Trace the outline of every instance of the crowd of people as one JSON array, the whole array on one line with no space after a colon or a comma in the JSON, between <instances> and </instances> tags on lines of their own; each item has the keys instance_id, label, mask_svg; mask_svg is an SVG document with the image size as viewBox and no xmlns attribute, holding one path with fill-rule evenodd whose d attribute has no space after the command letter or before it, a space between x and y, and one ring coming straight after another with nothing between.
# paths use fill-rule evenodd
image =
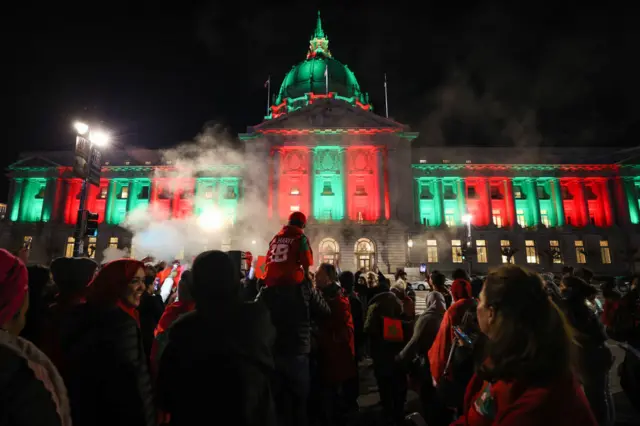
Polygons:
<instances>
[{"instance_id":1,"label":"crowd of people","mask_svg":"<svg viewBox=\"0 0 640 426\"><path fill-rule=\"evenodd\" d=\"M206 251L197 256L189 269L122 258L100 266L88 258L57 258L48 266L26 266L28 253L13 254L0 248L0 425L129 426L219 424L281 426L325 426L358 424L362 369L372 368L380 398L380 425L425 424L430 425L613 426L616 415L608 381L614 358L607 343L610 336L627 345L629 351L621 367L622 384L633 405L640 406L639 363L634 353L640 346L640 291L637 278L625 295L609 283L603 286L604 304L600 304L590 271L565 269L561 277L542 276L515 265L503 265L481 279L470 279L464 270L454 270L450 287L445 274L434 270L426 277L429 284L425 311L416 316L415 298L401 269L392 280L378 270L351 272L324 262L312 271L313 257L305 231L306 217L297 211L270 243L264 280L241 276L239 266L223 251ZM405 407L409 388L418 393L422 414L408 416ZM170 293L163 294L159 285L170 277L175 283Z\"/></svg>"}]
</instances>

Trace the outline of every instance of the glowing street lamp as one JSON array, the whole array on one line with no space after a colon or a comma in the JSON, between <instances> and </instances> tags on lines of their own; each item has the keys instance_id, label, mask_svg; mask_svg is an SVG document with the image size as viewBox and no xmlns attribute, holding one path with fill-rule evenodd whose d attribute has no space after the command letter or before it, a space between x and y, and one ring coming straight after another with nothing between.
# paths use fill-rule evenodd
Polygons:
<instances>
[{"instance_id":1,"label":"glowing street lamp","mask_svg":"<svg viewBox=\"0 0 640 426\"><path fill-rule=\"evenodd\" d=\"M74 123L74 127L79 136L80 135L85 135L89 132L89 128L88 124L79 121Z\"/></svg>"},{"instance_id":2,"label":"glowing street lamp","mask_svg":"<svg viewBox=\"0 0 640 426\"><path fill-rule=\"evenodd\" d=\"M99 147L102 147L107 146L110 140L110 135L107 133L103 131L99 130L95 131L91 131L89 139L92 144L94 144Z\"/></svg>"}]
</instances>

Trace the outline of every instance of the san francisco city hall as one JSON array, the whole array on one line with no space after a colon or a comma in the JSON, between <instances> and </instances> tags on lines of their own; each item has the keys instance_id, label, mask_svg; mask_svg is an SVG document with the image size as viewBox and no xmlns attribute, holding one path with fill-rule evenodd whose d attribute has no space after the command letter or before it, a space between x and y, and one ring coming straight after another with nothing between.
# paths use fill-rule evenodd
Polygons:
<instances>
[{"instance_id":1,"label":"san francisco city hall","mask_svg":"<svg viewBox=\"0 0 640 426\"><path fill-rule=\"evenodd\" d=\"M264 160L250 165L253 175L260 166L265 178L251 184L263 195L269 216L284 221L291 211L300 210L309 216L308 231L317 261L334 261L339 257L343 270L378 265L386 273L401 267L424 263L447 272L471 260L475 272L482 273L494 266L509 261L548 271L558 271L563 264L587 266L599 274L622 274L634 269L640 247L639 226L640 165L615 163L614 149L537 149L529 154L522 148L513 154L530 161L509 163L509 148L437 147L411 148L419 135L404 125L374 112L367 93L362 91L353 71L333 57L319 19L306 58L287 72L268 117L239 136L247 154ZM99 236L86 242L99 260L105 247L130 247L132 234L120 226L129 211L152 206L165 212L167 219L199 214L209 205L222 210L231 225L243 207L244 163L212 167L210 173L188 178L158 178L155 170L173 168L156 150L132 149L124 151L104 151L101 184L90 188L87 208L100 216ZM27 237L33 239L32 261L45 263L53 257L72 255L73 233L79 207L81 181L72 175L73 152L26 152L7 170L11 183L7 215L0 229L0 247L17 249ZM469 240L476 253L463 260L463 248ZM247 250L232 238L225 248Z\"/></svg>"}]
</instances>

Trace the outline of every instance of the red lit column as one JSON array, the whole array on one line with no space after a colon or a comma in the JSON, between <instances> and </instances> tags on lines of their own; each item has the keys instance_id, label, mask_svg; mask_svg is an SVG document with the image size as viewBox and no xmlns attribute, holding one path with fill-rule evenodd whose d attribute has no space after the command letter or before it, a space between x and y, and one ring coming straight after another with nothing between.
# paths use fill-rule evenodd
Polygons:
<instances>
[{"instance_id":1,"label":"red lit column","mask_svg":"<svg viewBox=\"0 0 640 426\"><path fill-rule=\"evenodd\" d=\"M315 152L314 149L308 149L307 154L308 152L308 176L309 176L307 184L308 188L306 189L309 195L308 198L308 212L304 212L310 217L314 217L314 201L315 195L314 191L316 190L315 185L315 175L314 156Z\"/></svg>"},{"instance_id":2,"label":"red lit column","mask_svg":"<svg viewBox=\"0 0 640 426\"><path fill-rule=\"evenodd\" d=\"M384 200L383 198L384 205L385 219L388 220L390 219L390 203L389 184L388 161L388 152L387 148L384 148L383 155L383 171L382 171L384 179L383 178L384 186Z\"/></svg>"},{"instance_id":3,"label":"red lit column","mask_svg":"<svg viewBox=\"0 0 640 426\"><path fill-rule=\"evenodd\" d=\"M62 217L61 210L62 212L62 205L64 198L63 199L64 193L64 187L63 183L64 183L62 178L58 177L55 181L55 193L54 200L52 208L52 215L51 220L57 222L61 221Z\"/></svg>"},{"instance_id":4,"label":"red lit column","mask_svg":"<svg viewBox=\"0 0 640 426\"><path fill-rule=\"evenodd\" d=\"M159 191L159 183L157 179L152 179L151 184L150 205L153 206L155 205L158 199Z\"/></svg>"},{"instance_id":5,"label":"red lit column","mask_svg":"<svg viewBox=\"0 0 640 426\"><path fill-rule=\"evenodd\" d=\"M482 224L485 226L491 226L493 223L492 198L491 197L491 184L489 178L484 178L482 179L484 186L484 208L483 212L485 216L482 221L474 220L475 224Z\"/></svg>"},{"instance_id":6,"label":"red lit column","mask_svg":"<svg viewBox=\"0 0 640 426\"><path fill-rule=\"evenodd\" d=\"M612 179L612 183L614 190L613 192L615 200L615 204L617 213L616 217L620 224L626 225L630 223L630 217L627 199L625 190L624 185L624 181L622 177L618 176Z\"/></svg>"},{"instance_id":7,"label":"red lit column","mask_svg":"<svg viewBox=\"0 0 640 426\"><path fill-rule=\"evenodd\" d=\"M614 212L613 205L609 188L609 178L605 178L598 182L600 187L600 206L601 204L603 222L605 227L613 226L614 222Z\"/></svg>"},{"instance_id":8,"label":"red lit column","mask_svg":"<svg viewBox=\"0 0 640 426\"><path fill-rule=\"evenodd\" d=\"M580 209L582 220L582 226L587 226L591 223L589 210L588 203L585 181L582 177L578 179L578 184L580 199Z\"/></svg>"},{"instance_id":9,"label":"red lit column","mask_svg":"<svg viewBox=\"0 0 640 426\"><path fill-rule=\"evenodd\" d=\"M377 167L378 201L377 199L379 213L377 219L382 220L385 216L385 192L384 169L384 162L383 155L384 157L383 147L379 147L376 149L377 163Z\"/></svg>"},{"instance_id":10,"label":"red lit column","mask_svg":"<svg viewBox=\"0 0 640 426\"><path fill-rule=\"evenodd\" d=\"M506 178L504 181L505 205L507 218L508 218L508 226L513 227L517 224L516 214L515 201L513 189L513 183L511 178Z\"/></svg>"}]
</instances>

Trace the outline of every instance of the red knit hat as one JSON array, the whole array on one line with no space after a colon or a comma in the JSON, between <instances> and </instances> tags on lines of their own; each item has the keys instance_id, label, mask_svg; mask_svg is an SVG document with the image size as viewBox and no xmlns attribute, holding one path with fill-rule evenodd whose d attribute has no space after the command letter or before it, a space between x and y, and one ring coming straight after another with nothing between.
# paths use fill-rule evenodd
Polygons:
<instances>
[{"instance_id":1,"label":"red knit hat","mask_svg":"<svg viewBox=\"0 0 640 426\"><path fill-rule=\"evenodd\" d=\"M21 260L4 249L0 249L0 325L4 324L13 318L19 311L23 303L28 290L28 274L27 269Z\"/></svg>"}]
</instances>

